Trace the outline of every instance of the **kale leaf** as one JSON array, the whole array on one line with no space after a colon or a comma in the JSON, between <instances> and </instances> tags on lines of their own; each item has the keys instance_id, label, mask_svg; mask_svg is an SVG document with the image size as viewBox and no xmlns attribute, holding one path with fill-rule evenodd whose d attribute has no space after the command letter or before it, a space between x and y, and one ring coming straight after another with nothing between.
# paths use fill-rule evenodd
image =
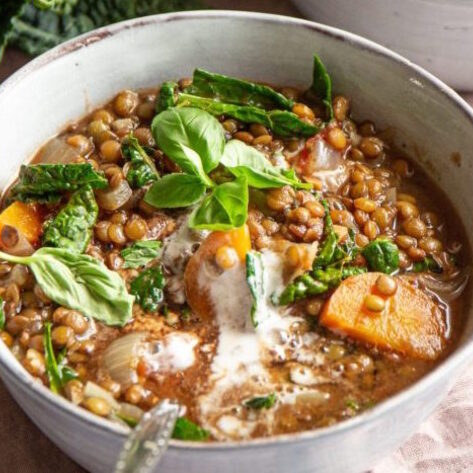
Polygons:
<instances>
[{"instance_id":1,"label":"kale leaf","mask_svg":"<svg viewBox=\"0 0 473 473\"><path fill-rule=\"evenodd\" d=\"M43 245L68 249L82 253L86 248L92 235L92 229L98 217L98 206L95 200L94 192L89 184L74 193L65 207L62 208L55 218L46 224L43 237Z\"/></svg>"},{"instance_id":2,"label":"kale leaf","mask_svg":"<svg viewBox=\"0 0 473 473\"><path fill-rule=\"evenodd\" d=\"M258 410L265 409L269 409L275 405L277 398L275 393L271 393L270 395L264 396L255 397L244 402L245 407Z\"/></svg>"},{"instance_id":3,"label":"kale leaf","mask_svg":"<svg viewBox=\"0 0 473 473\"><path fill-rule=\"evenodd\" d=\"M134 136L131 133L127 140L121 145L121 151L124 158L130 162L130 167L127 173L126 178L132 188L137 189L157 180L159 178L159 174L152 159Z\"/></svg>"},{"instance_id":4,"label":"kale leaf","mask_svg":"<svg viewBox=\"0 0 473 473\"><path fill-rule=\"evenodd\" d=\"M131 294L135 295L137 303L147 312L157 312L162 305L164 300L164 294L163 290L165 285L165 280L161 266L156 266L147 269L140 273L132 282L130 288Z\"/></svg>"},{"instance_id":5,"label":"kale leaf","mask_svg":"<svg viewBox=\"0 0 473 473\"><path fill-rule=\"evenodd\" d=\"M430 271L436 273L442 273L442 267L437 263L433 257L429 256L426 256L422 261L416 262L414 264L412 270L415 272L425 272Z\"/></svg>"},{"instance_id":6,"label":"kale leaf","mask_svg":"<svg viewBox=\"0 0 473 473\"><path fill-rule=\"evenodd\" d=\"M361 253L367 261L369 268L374 271L379 271L387 274L391 274L399 268L399 249L394 243L389 240L380 238L371 242L364 247Z\"/></svg>"},{"instance_id":7,"label":"kale leaf","mask_svg":"<svg viewBox=\"0 0 473 473\"><path fill-rule=\"evenodd\" d=\"M172 436L175 439L190 441L201 441L206 440L210 437L210 433L185 417L182 417L177 419Z\"/></svg>"},{"instance_id":8,"label":"kale leaf","mask_svg":"<svg viewBox=\"0 0 473 473\"><path fill-rule=\"evenodd\" d=\"M19 174L19 182L10 190L10 198L14 200L19 200L25 202L34 202L47 203L56 202L60 200L62 193L69 191L74 191L88 184L94 189L107 188L108 182L102 173L96 172L90 164L38 164L36 165L22 165Z\"/></svg>"}]
</instances>

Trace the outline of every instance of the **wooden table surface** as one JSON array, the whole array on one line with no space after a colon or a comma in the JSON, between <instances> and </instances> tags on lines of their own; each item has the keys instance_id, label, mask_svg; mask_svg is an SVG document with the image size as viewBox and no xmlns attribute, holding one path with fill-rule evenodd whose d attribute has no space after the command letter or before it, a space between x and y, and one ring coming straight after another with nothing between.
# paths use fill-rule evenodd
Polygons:
<instances>
[{"instance_id":1,"label":"wooden table surface","mask_svg":"<svg viewBox=\"0 0 473 473\"><path fill-rule=\"evenodd\" d=\"M46 473L50 472L65 473L88 473L67 457L38 430L16 404L0 381L0 473ZM207 0L207 4L214 8L258 11L297 16L301 16L297 9L287 0ZM28 61L30 57L19 51L10 48L5 54L3 61L0 65L0 83ZM465 97L473 104L473 93Z\"/></svg>"}]
</instances>

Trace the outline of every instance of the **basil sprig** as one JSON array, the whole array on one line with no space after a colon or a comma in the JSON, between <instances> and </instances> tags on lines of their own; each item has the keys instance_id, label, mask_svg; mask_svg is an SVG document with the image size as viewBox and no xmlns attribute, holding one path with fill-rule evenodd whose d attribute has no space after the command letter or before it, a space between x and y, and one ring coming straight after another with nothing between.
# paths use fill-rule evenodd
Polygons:
<instances>
[{"instance_id":1,"label":"basil sprig","mask_svg":"<svg viewBox=\"0 0 473 473\"><path fill-rule=\"evenodd\" d=\"M145 202L157 208L179 208L199 204L189 222L190 226L197 229L226 230L243 225L246 221L248 210L248 186L261 189L274 188L290 185L299 188L307 188L311 186L299 181L292 170L282 170L272 165L262 153L238 140L233 140L225 144L223 129L218 120L205 111L194 108L171 108L160 113L154 118L151 128L157 144L166 155L181 168L183 172L166 175L154 183L144 197ZM234 181L216 185L207 174L220 164L227 168L231 175L237 178Z\"/></svg>"},{"instance_id":2,"label":"basil sprig","mask_svg":"<svg viewBox=\"0 0 473 473\"><path fill-rule=\"evenodd\" d=\"M136 241L130 246L122 250L120 254L124 260L123 269L131 268L138 268L145 265L160 256L161 252L161 241Z\"/></svg>"},{"instance_id":3,"label":"basil sprig","mask_svg":"<svg viewBox=\"0 0 473 473\"><path fill-rule=\"evenodd\" d=\"M133 296L128 294L125 283L119 274L110 270L101 262L89 256L72 252L67 249L42 247L32 255L23 257L0 252L0 259L14 263L27 265L35 277L37 282L46 295L55 302L61 305L78 311L89 317L109 325L124 326L131 318L132 314Z\"/></svg>"}]
</instances>

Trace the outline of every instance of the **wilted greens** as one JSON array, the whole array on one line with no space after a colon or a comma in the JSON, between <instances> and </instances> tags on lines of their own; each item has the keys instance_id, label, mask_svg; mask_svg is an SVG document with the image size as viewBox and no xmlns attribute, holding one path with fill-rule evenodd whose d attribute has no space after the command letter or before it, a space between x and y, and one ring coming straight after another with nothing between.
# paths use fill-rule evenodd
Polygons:
<instances>
[{"instance_id":1,"label":"wilted greens","mask_svg":"<svg viewBox=\"0 0 473 473\"><path fill-rule=\"evenodd\" d=\"M136 138L131 133L125 142L124 141L121 147L121 151L124 158L130 162L130 166L126 175L126 178L132 188L137 189L142 187L158 179L159 175L153 160L148 154L146 150L141 146Z\"/></svg>"},{"instance_id":2,"label":"wilted greens","mask_svg":"<svg viewBox=\"0 0 473 473\"><path fill-rule=\"evenodd\" d=\"M130 291L136 298L136 302L147 312L157 312L162 305L164 300L164 294L163 290L165 285L165 280L163 272L160 266L154 266L143 271L131 282Z\"/></svg>"}]
</instances>

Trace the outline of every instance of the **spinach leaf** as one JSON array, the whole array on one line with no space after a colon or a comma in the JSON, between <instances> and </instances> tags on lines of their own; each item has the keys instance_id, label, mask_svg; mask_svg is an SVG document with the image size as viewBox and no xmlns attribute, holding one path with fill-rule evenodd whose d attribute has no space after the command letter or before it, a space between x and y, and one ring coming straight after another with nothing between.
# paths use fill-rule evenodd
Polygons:
<instances>
[{"instance_id":1,"label":"spinach leaf","mask_svg":"<svg viewBox=\"0 0 473 473\"><path fill-rule=\"evenodd\" d=\"M215 187L210 195L205 198L200 206L191 216L189 222L189 227L197 229L222 230L227 230L242 226L246 221L248 213L248 185L245 177L239 177L234 181L221 184Z\"/></svg>"},{"instance_id":2,"label":"spinach leaf","mask_svg":"<svg viewBox=\"0 0 473 473\"><path fill-rule=\"evenodd\" d=\"M56 359L52 343L51 328L52 324L48 320L45 324L43 339L43 343L45 356L46 371L48 376L51 391L58 394L65 385L70 381L78 377L77 373L71 368L65 365L65 353L60 358Z\"/></svg>"},{"instance_id":3,"label":"spinach leaf","mask_svg":"<svg viewBox=\"0 0 473 473\"><path fill-rule=\"evenodd\" d=\"M261 189L281 187L288 185L298 188L310 189L312 184L306 183L302 183L295 175L285 174L285 171L272 165L267 158L263 154L253 147L246 144L239 140L234 139L227 142L220 162L236 177L245 176L248 181L248 185L255 188Z\"/></svg>"},{"instance_id":4,"label":"spinach leaf","mask_svg":"<svg viewBox=\"0 0 473 473\"><path fill-rule=\"evenodd\" d=\"M176 91L178 87L178 83L170 81L165 81L161 86L156 102L156 113L158 114L168 109L169 108L174 107L176 99Z\"/></svg>"},{"instance_id":5,"label":"spinach leaf","mask_svg":"<svg viewBox=\"0 0 473 473\"><path fill-rule=\"evenodd\" d=\"M137 268L145 265L154 259L159 257L161 253L161 241L136 241L130 246L121 251L121 255L124 260L123 268Z\"/></svg>"},{"instance_id":6,"label":"spinach leaf","mask_svg":"<svg viewBox=\"0 0 473 473\"><path fill-rule=\"evenodd\" d=\"M2 297L0 297L0 330L4 330L6 321L4 307L4 301Z\"/></svg>"},{"instance_id":7,"label":"spinach leaf","mask_svg":"<svg viewBox=\"0 0 473 473\"><path fill-rule=\"evenodd\" d=\"M159 174L151 157L146 152L135 137L131 133L127 140L122 144L121 149L122 154L126 160L130 161L130 167L127 173L126 178L132 188L136 189L142 187L151 182L155 181L159 178Z\"/></svg>"},{"instance_id":8,"label":"spinach leaf","mask_svg":"<svg viewBox=\"0 0 473 473\"><path fill-rule=\"evenodd\" d=\"M151 128L154 137L160 149L186 173L198 176L211 188L212 183L206 174L215 168L218 164L224 148L225 142L223 128L217 120L209 114L196 108L171 108L157 115L153 120Z\"/></svg>"},{"instance_id":9,"label":"spinach leaf","mask_svg":"<svg viewBox=\"0 0 473 473\"><path fill-rule=\"evenodd\" d=\"M161 179L154 183L144 196L144 201L149 204L157 208L173 208L186 207L196 203L203 197L206 191L207 187L198 176L180 173L164 175Z\"/></svg>"},{"instance_id":10,"label":"spinach leaf","mask_svg":"<svg viewBox=\"0 0 473 473\"><path fill-rule=\"evenodd\" d=\"M172 436L175 440L176 439L191 441L203 441L209 439L210 433L185 417L182 417L177 419Z\"/></svg>"},{"instance_id":11,"label":"spinach leaf","mask_svg":"<svg viewBox=\"0 0 473 473\"><path fill-rule=\"evenodd\" d=\"M193 76L193 80L191 85L185 89L186 93L203 97L212 98L222 102L244 105L249 105L266 109L280 108L288 110L292 109L294 102L270 87L263 85L220 74L208 72L202 69L195 69Z\"/></svg>"},{"instance_id":12,"label":"spinach leaf","mask_svg":"<svg viewBox=\"0 0 473 473\"><path fill-rule=\"evenodd\" d=\"M269 409L275 405L277 398L275 393L272 393L266 396L256 397L251 399L244 402L245 407L258 410L265 409Z\"/></svg>"},{"instance_id":13,"label":"spinach leaf","mask_svg":"<svg viewBox=\"0 0 473 473\"><path fill-rule=\"evenodd\" d=\"M440 273L443 271L441 267L431 256L426 256L422 261L416 262L414 264L412 270L415 272L425 272L430 271L436 273Z\"/></svg>"},{"instance_id":14,"label":"spinach leaf","mask_svg":"<svg viewBox=\"0 0 473 473\"><path fill-rule=\"evenodd\" d=\"M11 189L10 196L13 200L19 200L25 202L35 201L36 202L49 203L57 201L61 198L62 193L70 191L74 191L88 184L95 189L107 188L108 182L102 173L96 172L90 164L38 164L36 165L22 165L19 174L19 182Z\"/></svg>"},{"instance_id":15,"label":"spinach leaf","mask_svg":"<svg viewBox=\"0 0 473 473\"><path fill-rule=\"evenodd\" d=\"M329 287L326 283L317 280L308 273L305 273L297 278L285 288L280 296L279 301L279 305L286 305L307 297L323 294L328 291Z\"/></svg>"},{"instance_id":16,"label":"spinach leaf","mask_svg":"<svg viewBox=\"0 0 473 473\"><path fill-rule=\"evenodd\" d=\"M87 316L109 325L123 326L129 321L132 315L132 307L134 298L128 294L125 283L119 274L106 268L103 263L87 255L78 254L67 249L43 247L36 251L33 255L22 257L0 252L0 259L11 262L26 265L30 268L37 282L46 295L55 302L63 306L77 310Z\"/></svg>"},{"instance_id":17,"label":"spinach leaf","mask_svg":"<svg viewBox=\"0 0 473 473\"><path fill-rule=\"evenodd\" d=\"M315 268L328 265L333 261L336 248L337 248L338 237L333 228L333 223L330 214L330 210L327 202L322 200L325 210L324 238L323 243L314 262L313 267Z\"/></svg>"},{"instance_id":18,"label":"spinach leaf","mask_svg":"<svg viewBox=\"0 0 473 473\"><path fill-rule=\"evenodd\" d=\"M361 253L367 261L369 268L374 271L378 271L390 274L396 271L399 267L399 251L397 246L389 240L385 239L376 239L364 247Z\"/></svg>"},{"instance_id":19,"label":"spinach leaf","mask_svg":"<svg viewBox=\"0 0 473 473\"><path fill-rule=\"evenodd\" d=\"M262 257L261 253L254 251L249 251L246 256L246 279L252 298L252 303L250 315L252 323L255 328L258 326L259 322L257 319L258 309L265 296L264 285L264 270Z\"/></svg>"},{"instance_id":20,"label":"spinach leaf","mask_svg":"<svg viewBox=\"0 0 473 473\"><path fill-rule=\"evenodd\" d=\"M315 94L322 102L325 106L329 119L333 119L332 94L332 86L331 79L325 67L320 58L316 55L314 55L313 76L313 82L311 86L311 89Z\"/></svg>"},{"instance_id":21,"label":"spinach leaf","mask_svg":"<svg viewBox=\"0 0 473 473\"><path fill-rule=\"evenodd\" d=\"M258 123L263 125L270 129L276 134L283 137L298 136L313 136L319 131L318 127L307 123L303 121L295 114L286 110L273 110L269 111L256 107L248 105L240 105L224 103L208 98L200 97L185 93L179 93L177 100L177 107L189 107L201 109L213 115L218 116L223 115L234 118L244 123Z\"/></svg>"},{"instance_id":22,"label":"spinach leaf","mask_svg":"<svg viewBox=\"0 0 473 473\"><path fill-rule=\"evenodd\" d=\"M54 219L47 223L44 231L43 240L43 245L55 247L64 248L81 253L86 249L92 235L92 229L98 217L98 208L93 191L89 184L74 193L65 207L61 209Z\"/></svg>"},{"instance_id":23,"label":"spinach leaf","mask_svg":"<svg viewBox=\"0 0 473 473\"><path fill-rule=\"evenodd\" d=\"M130 286L130 291L136 298L136 302L147 312L157 312L162 305L164 300L164 294L163 290L165 285L165 279L162 270L160 266L156 266L147 269L140 273L132 282Z\"/></svg>"}]
</instances>

